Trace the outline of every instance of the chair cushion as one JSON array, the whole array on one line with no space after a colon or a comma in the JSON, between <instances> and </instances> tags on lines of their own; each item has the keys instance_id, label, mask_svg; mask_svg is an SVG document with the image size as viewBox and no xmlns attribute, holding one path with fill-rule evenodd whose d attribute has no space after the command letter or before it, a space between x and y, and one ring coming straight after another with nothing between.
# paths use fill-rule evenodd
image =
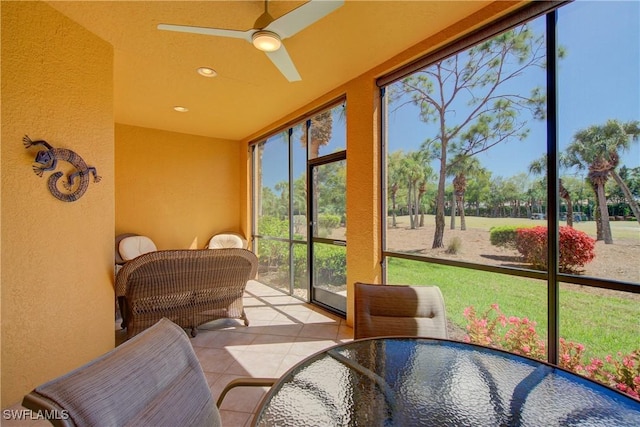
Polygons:
<instances>
[{"instance_id":1,"label":"chair cushion","mask_svg":"<svg viewBox=\"0 0 640 427\"><path fill-rule=\"evenodd\" d=\"M143 254L158 250L152 240L145 236L129 236L120 241L118 250L123 260L127 261L135 258Z\"/></svg>"},{"instance_id":2,"label":"chair cushion","mask_svg":"<svg viewBox=\"0 0 640 427\"><path fill-rule=\"evenodd\" d=\"M224 233L213 236L210 240L208 247L210 249L235 248L246 248L245 243L246 242L243 238L236 234L230 233Z\"/></svg>"}]
</instances>

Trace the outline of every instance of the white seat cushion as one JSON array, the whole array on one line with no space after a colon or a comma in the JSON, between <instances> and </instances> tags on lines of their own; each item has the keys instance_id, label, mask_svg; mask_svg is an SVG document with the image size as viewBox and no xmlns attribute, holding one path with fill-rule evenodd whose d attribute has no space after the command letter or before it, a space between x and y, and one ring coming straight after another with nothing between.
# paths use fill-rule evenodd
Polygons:
<instances>
[{"instance_id":1,"label":"white seat cushion","mask_svg":"<svg viewBox=\"0 0 640 427\"><path fill-rule=\"evenodd\" d=\"M127 261L135 258L143 254L158 250L152 240L145 236L130 236L121 240L119 244L119 252L123 260Z\"/></svg>"},{"instance_id":2,"label":"white seat cushion","mask_svg":"<svg viewBox=\"0 0 640 427\"><path fill-rule=\"evenodd\" d=\"M238 235L230 233L223 233L212 237L209 242L208 248L211 249L234 248L246 248L246 241Z\"/></svg>"}]
</instances>

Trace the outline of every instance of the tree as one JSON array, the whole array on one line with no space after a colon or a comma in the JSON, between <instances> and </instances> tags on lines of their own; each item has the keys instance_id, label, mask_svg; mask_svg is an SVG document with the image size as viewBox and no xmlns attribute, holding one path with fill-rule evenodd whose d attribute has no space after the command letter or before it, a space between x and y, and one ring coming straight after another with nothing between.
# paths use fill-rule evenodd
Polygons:
<instances>
[{"instance_id":1,"label":"tree","mask_svg":"<svg viewBox=\"0 0 640 427\"><path fill-rule=\"evenodd\" d=\"M579 131L575 134L572 141L567 148L564 160L566 165L588 170L588 178L596 193L603 241L607 244L613 244L613 239L611 233L605 188L606 183L610 174L624 193L636 219L640 222L640 210L629 189L615 170L619 163L620 153L628 149L632 141L637 141L640 134L640 122L634 121L623 123L617 120L609 120L603 125L595 125Z\"/></svg>"},{"instance_id":2,"label":"tree","mask_svg":"<svg viewBox=\"0 0 640 427\"><path fill-rule=\"evenodd\" d=\"M454 177L453 182L454 203L451 214L451 229L455 229L455 221L456 211L460 212L460 230L466 230L465 211L464 202L465 204L465 195L467 187L467 177L473 176L479 172L481 168L479 160L477 158L458 153L453 158L447 167L447 175Z\"/></svg>"},{"instance_id":3,"label":"tree","mask_svg":"<svg viewBox=\"0 0 640 427\"><path fill-rule=\"evenodd\" d=\"M327 145L331 139L333 120L331 108L330 110L326 110L314 116L311 120L311 125L309 129L309 158L314 159L319 157L320 146ZM306 139L303 135L302 143L306 145Z\"/></svg>"},{"instance_id":4,"label":"tree","mask_svg":"<svg viewBox=\"0 0 640 427\"><path fill-rule=\"evenodd\" d=\"M489 200L490 190L491 172L486 169L481 167L476 173L472 181L468 182L466 190L465 196L469 203L469 205L475 207L476 212L476 216L480 216L480 208L481 204L488 204Z\"/></svg>"},{"instance_id":5,"label":"tree","mask_svg":"<svg viewBox=\"0 0 640 427\"><path fill-rule=\"evenodd\" d=\"M506 180L505 191L509 190L506 194L509 198L511 209L511 217L515 218L517 217L521 217L523 203L527 198L527 191L531 186L531 184L526 173L520 173L510 177ZM524 203L525 207L526 203Z\"/></svg>"},{"instance_id":6,"label":"tree","mask_svg":"<svg viewBox=\"0 0 640 427\"><path fill-rule=\"evenodd\" d=\"M403 180L401 169L404 158L404 154L401 149L389 154L387 164L387 180L389 191L389 196L391 200L392 226L397 227L397 201L398 191L400 188L402 178Z\"/></svg>"},{"instance_id":7,"label":"tree","mask_svg":"<svg viewBox=\"0 0 640 427\"><path fill-rule=\"evenodd\" d=\"M564 199L567 205L567 226L573 227L573 206L570 192L564 187L562 179L559 179L558 186L559 184L559 196ZM532 162L529 166L529 172L538 175L546 175L548 159L546 154L540 158Z\"/></svg>"},{"instance_id":8,"label":"tree","mask_svg":"<svg viewBox=\"0 0 640 427\"><path fill-rule=\"evenodd\" d=\"M622 166L619 170L618 174L629 190L633 199L640 199L640 167L630 168L626 166ZM616 185L615 188L607 189L607 193L612 201L617 204L622 208L623 206L626 213L623 215L628 215L632 213L631 208L627 202L627 197L621 188Z\"/></svg>"},{"instance_id":9,"label":"tree","mask_svg":"<svg viewBox=\"0 0 640 427\"><path fill-rule=\"evenodd\" d=\"M524 139L528 132L526 125L528 117L518 114L524 110L530 111L535 118L545 117L544 106L545 96L539 88L533 88L530 95L523 94L521 88L514 91L512 83L530 67L544 67L545 49L544 37L536 35L526 25L522 25L417 72L399 82L399 87L391 99L402 104L412 103L420 109L419 117L422 121L434 124L437 130L435 135L424 142L422 148L439 161L439 170L434 238L432 248L443 248L446 170L448 154L472 156L503 142Z\"/></svg>"},{"instance_id":10,"label":"tree","mask_svg":"<svg viewBox=\"0 0 640 427\"><path fill-rule=\"evenodd\" d=\"M420 189L425 182L424 190L426 190L426 179L431 175L431 169L429 165L429 161L424 152L409 152L401 161L400 167L398 172L400 180L406 183L407 191L407 207L409 212L410 226L411 229L417 229L419 226L419 218L421 197L425 192L420 193Z\"/></svg>"}]
</instances>

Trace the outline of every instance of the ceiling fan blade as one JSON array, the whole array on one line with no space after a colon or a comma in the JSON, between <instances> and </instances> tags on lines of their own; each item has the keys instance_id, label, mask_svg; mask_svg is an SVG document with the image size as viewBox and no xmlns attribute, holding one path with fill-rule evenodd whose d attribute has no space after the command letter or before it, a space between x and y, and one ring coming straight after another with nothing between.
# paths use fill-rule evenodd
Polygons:
<instances>
[{"instance_id":1,"label":"ceiling fan blade","mask_svg":"<svg viewBox=\"0 0 640 427\"><path fill-rule=\"evenodd\" d=\"M283 39L294 35L303 29L324 17L344 4L344 0L310 0L310 1L277 19L267 26L264 30L272 31L276 33Z\"/></svg>"},{"instance_id":2,"label":"ceiling fan blade","mask_svg":"<svg viewBox=\"0 0 640 427\"><path fill-rule=\"evenodd\" d=\"M156 27L160 30L163 30L199 34L206 35L227 37L243 39L251 43L251 37L255 30L248 30L244 31L221 29L202 27L167 24L160 24Z\"/></svg>"},{"instance_id":3,"label":"ceiling fan blade","mask_svg":"<svg viewBox=\"0 0 640 427\"><path fill-rule=\"evenodd\" d=\"M297 70L283 44L277 51L271 52L265 52L268 57L286 78L291 82L296 81L300 81L301 77Z\"/></svg>"}]
</instances>

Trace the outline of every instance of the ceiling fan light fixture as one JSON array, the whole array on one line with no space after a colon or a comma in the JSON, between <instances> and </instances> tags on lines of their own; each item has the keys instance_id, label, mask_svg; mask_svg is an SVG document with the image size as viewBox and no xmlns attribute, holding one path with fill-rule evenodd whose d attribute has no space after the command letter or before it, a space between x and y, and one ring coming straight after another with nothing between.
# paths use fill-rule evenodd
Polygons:
<instances>
[{"instance_id":1,"label":"ceiling fan light fixture","mask_svg":"<svg viewBox=\"0 0 640 427\"><path fill-rule=\"evenodd\" d=\"M268 31L261 30L253 34L252 38L252 42L255 47L260 50L266 52L272 52L276 51L281 47L282 43L280 37L276 34L272 32Z\"/></svg>"}]
</instances>

